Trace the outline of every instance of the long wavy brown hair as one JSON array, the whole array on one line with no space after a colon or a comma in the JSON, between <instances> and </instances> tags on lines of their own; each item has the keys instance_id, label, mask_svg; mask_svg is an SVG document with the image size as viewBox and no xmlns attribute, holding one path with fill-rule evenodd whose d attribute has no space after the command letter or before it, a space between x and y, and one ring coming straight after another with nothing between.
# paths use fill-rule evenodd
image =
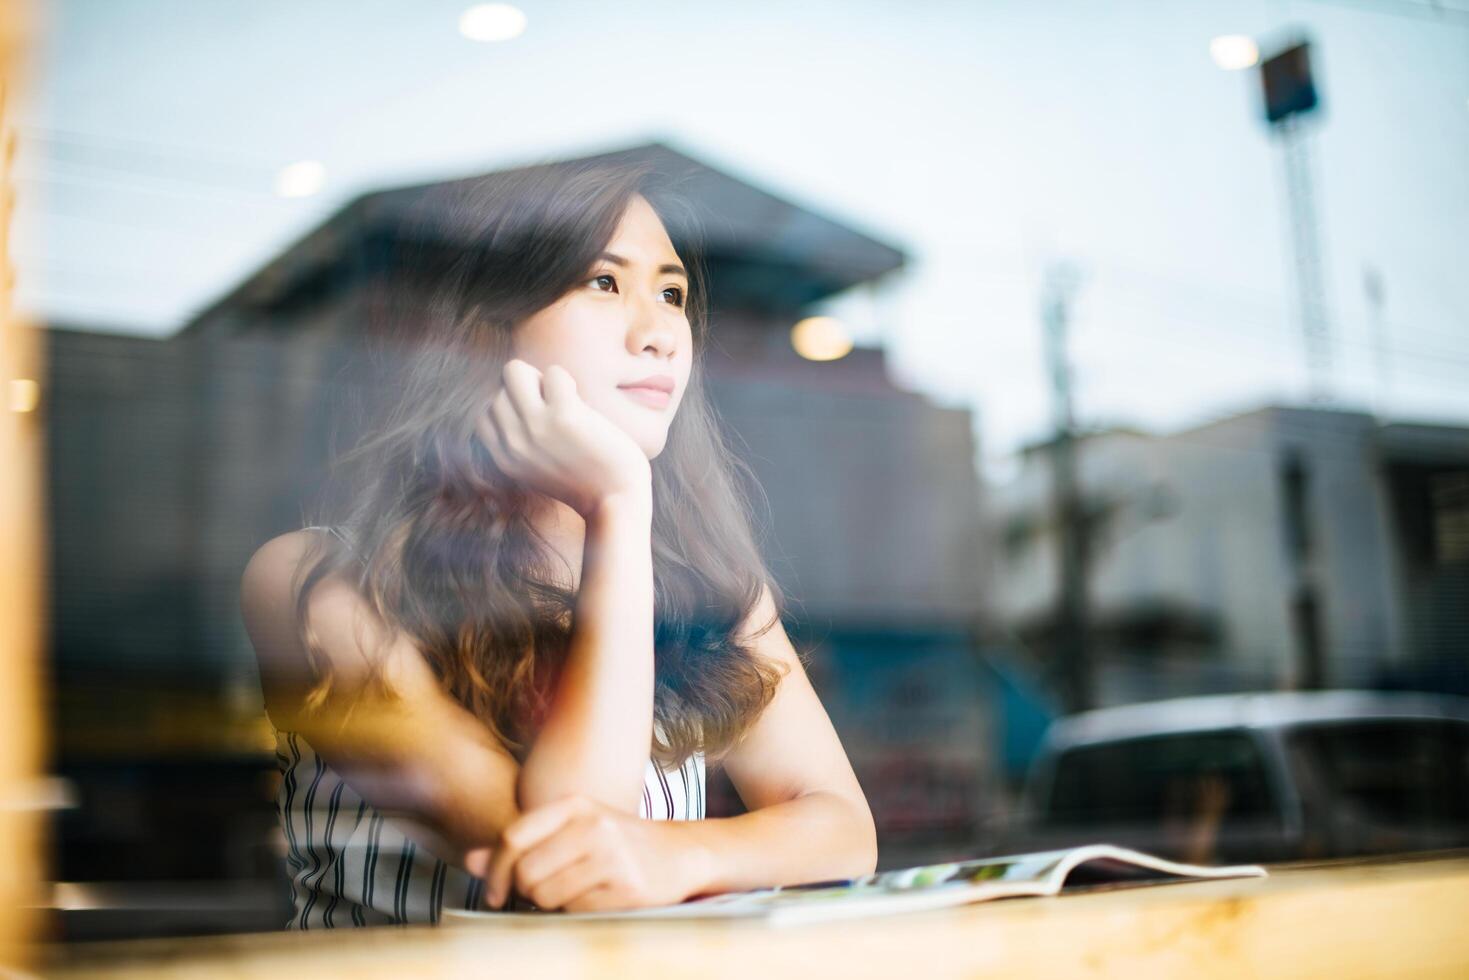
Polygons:
<instances>
[{"instance_id":1,"label":"long wavy brown hair","mask_svg":"<svg viewBox=\"0 0 1469 980\"><path fill-rule=\"evenodd\" d=\"M507 172L444 188L451 200L426 200L423 213L444 216L473 243L433 270L428 315L392 329L372 357L376 381L355 387L357 431L365 433L335 461L310 523L338 528L343 538L319 534L296 579L298 628L316 674L306 708L319 710L333 686L329 659L321 655L307 612L312 589L333 571L352 582L391 633L410 635L447 692L484 722L522 761L546 713L568 647L575 594L558 585L543 541L528 519L535 499L498 471L475 434L475 422L495 392L517 325L585 281L634 195L644 196L661 216L692 277L686 303L695 346L692 374L663 451L653 462L652 555L655 585L655 738L649 752L665 765L677 765L698 750L716 762L748 729L772 698L783 671L754 655L749 641L780 621L785 600L758 552L752 502L763 498L749 468L731 451L705 393L702 363L707 336L707 291L692 211L665 179L637 169L557 165ZM740 632L768 586L777 614L749 636Z\"/></svg>"}]
</instances>

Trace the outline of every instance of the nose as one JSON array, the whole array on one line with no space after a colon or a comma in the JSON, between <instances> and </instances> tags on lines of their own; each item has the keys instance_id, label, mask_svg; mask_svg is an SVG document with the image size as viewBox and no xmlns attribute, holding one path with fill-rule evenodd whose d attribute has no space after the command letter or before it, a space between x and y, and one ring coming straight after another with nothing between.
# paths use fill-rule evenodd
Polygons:
<instances>
[{"instance_id":1,"label":"nose","mask_svg":"<svg viewBox=\"0 0 1469 980\"><path fill-rule=\"evenodd\" d=\"M670 358L675 351L676 335L669 314L651 297L630 298L628 305L627 345L630 352L635 355L651 352L661 358Z\"/></svg>"}]
</instances>

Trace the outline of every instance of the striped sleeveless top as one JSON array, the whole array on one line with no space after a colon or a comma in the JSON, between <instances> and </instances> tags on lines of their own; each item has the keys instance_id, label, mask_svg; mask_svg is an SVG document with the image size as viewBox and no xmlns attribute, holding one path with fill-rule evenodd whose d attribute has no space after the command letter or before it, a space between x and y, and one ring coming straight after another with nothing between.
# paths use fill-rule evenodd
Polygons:
<instances>
[{"instance_id":1,"label":"striped sleeveless top","mask_svg":"<svg viewBox=\"0 0 1469 980\"><path fill-rule=\"evenodd\" d=\"M398 924L439 923L443 908L479 909L484 889L483 880L433 854L401 823L364 800L297 732L277 731L277 758L281 775L276 804L286 842L293 901L287 929ZM703 819L705 812L705 766L703 754L695 753L678 770L666 772L650 757L639 809L642 819ZM510 902L506 911L534 908Z\"/></svg>"},{"instance_id":2,"label":"striped sleeveless top","mask_svg":"<svg viewBox=\"0 0 1469 980\"><path fill-rule=\"evenodd\" d=\"M284 928L303 930L326 927L438 923L444 907L479 909L486 883L430 851L406 825L369 804L297 732L277 730L276 758L281 776L276 801L278 816L284 833L292 892L292 915ZM678 770L666 771L652 758L648 759L639 814L643 819L681 820L705 818L705 761L702 753L694 753ZM535 906L519 905L513 895L505 910L524 910ZM351 546L337 528L308 527L330 532Z\"/></svg>"}]
</instances>

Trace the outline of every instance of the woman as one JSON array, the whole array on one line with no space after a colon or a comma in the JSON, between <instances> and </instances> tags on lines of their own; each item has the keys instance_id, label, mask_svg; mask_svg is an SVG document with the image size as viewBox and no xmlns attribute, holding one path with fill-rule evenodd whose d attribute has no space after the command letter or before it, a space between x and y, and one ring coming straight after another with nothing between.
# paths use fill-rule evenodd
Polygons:
<instances>
[{"instance_id":1,"label":"woman","mask_svg":"<svg viewBox=\"0 0 1469 980\"><path fill-rule=\"evenodd\" d=\"M877 861L872 817L848 760L781 624L782 598L759 558L734 469L703 393L698 355L706 334L699 270L679 256L662 217L672 205L643 174L542 167L473 183L457 209L478 242L448 268L426 330L414 339L381 417L338 468L343 490L330 523L286 534L261 546L244 572L241 606L259 661L283 773L279 805L289 848L296 928L437 920L444 905L603 911L675 903L699 894L869 873ZM728 819L702 819L705 759L724 766L749 812Z\"/></svg>"}]
</instances>

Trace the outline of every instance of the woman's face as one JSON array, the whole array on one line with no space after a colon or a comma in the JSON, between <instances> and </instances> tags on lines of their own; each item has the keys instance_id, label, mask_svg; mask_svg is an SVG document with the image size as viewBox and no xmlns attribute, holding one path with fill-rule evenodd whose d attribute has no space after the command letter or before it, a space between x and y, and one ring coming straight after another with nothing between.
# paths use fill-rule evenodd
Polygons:
<instances>
[{"instance_id":1,"label":"woman's face","mask_svg":"<svg viewBox=\"0 0 1469 980\"><path fill-rule=\"evenodd\" d=\"M515 329L512 355L542 370L555 363L573 375L581 399L626 431L651 459L663 450L670 426L686 389L692 364L692 334L685 307L689 279L659 217L646 199L635 195L587 280L550 306L534 314Z\"/></svg>"}]
</instances>

